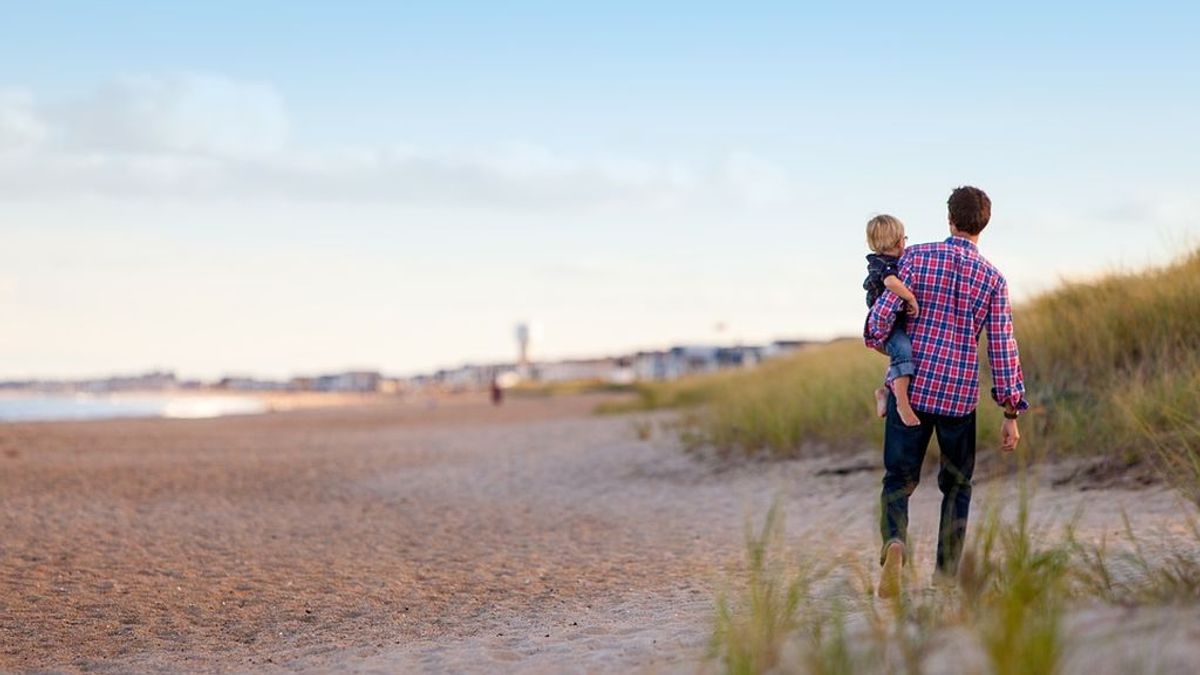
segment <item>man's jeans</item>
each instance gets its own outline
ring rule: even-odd
[[[908,502],[920,479],[921,468],[931,436],[937,434],[941,455],[938,485],[943,495],[936,565],[940,573],[955,574],[962,552],[969,511],[976,446],[976,411],[961,417],[945,416],[916,411],[921,423],[918,427],[905,427],[898,414],[894,395],[889,397],[885,431],[884,452],[885,475],[883,480],[881,528],[885,551],[889,542],[896,540],[907,543]]]

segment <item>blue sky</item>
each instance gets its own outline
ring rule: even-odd
[[[0,376],[95,374],[161,366],[204,377],[230,371],[274,376],[362,365],[401,373],[512,355],[511,324],[528,317],[543,325],[539,356],[587,355],[684,342],[852,334],[861,326],[862,224],[875,212],[898,214],[917,242],[944,236],[944,198],[955,184],[976,183],[993,195],[996,213],[982,249],[1007,272],[1019,298],[1073,278],[1166,260],[1199,234],[1200,52],[1194,41],[1200,10],[1164,4],[947,5],[802,8],[793,3],[237,3],[45,3],[6,8],[0,50],[0,307],[10,327],[0,338]]]

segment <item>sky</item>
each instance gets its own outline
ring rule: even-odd
[[[1200,9],[1172,3],[843,4],[660,2],[38,2],[6,5],[0,38],[0,378],[95,376],[167,367],[191,378],[239,374],[273,377],[364,367],[402,375],[515,357],[514,323],[535,321],[534,358],[603,355],[682,344],[857,335],[864,317],[865,221],[883,211],[904,220],[912,242],[945,238],[945,199],[955,185],[975,184],[991,194],[994,212],[980,249],[1007,274],[1017,301],[1071,280],[1168,261],[1200,240],[1200,44]]]

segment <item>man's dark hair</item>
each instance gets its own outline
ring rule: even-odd
[[[949,219],[956,229],[967,234],[978,235],[986,226],[990,220],[991,210],[991,201],[985,192],[978,188],[971,186],[962,186],[953,190],[948,202]]]

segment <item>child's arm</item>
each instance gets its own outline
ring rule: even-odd
[[[883,281],[886,288],[894,294],[904,300],[908,306],[910,316],[915,318],[919,312],[919,308],[916,297],[898,277],[894,275],[889,275]]]

